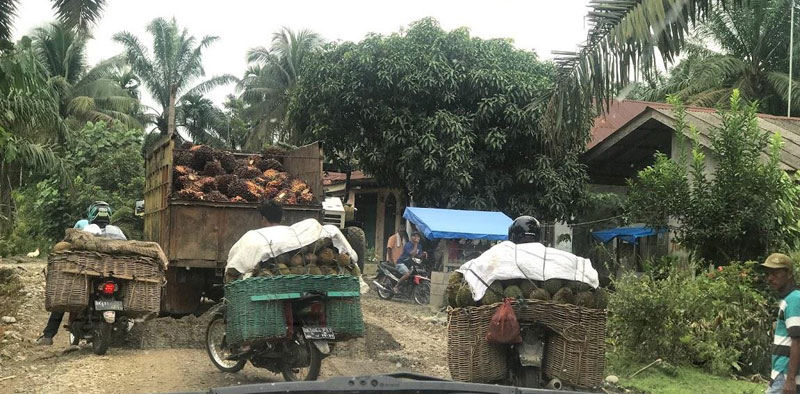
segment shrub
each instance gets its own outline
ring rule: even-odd
[[[692,363],[718,375],[733,371],[745,373],[764,373],[768,371],[773,306],[758,273],[754,269],[755,263],[736,263],[696,276],[689,272],[679,273],[674,271],[663,280],[655,280],[648,275],[639,278],[629,274],[616,282],[617,291],[611,296],[610,305],[609,334],[619,350],[640,361],[650,361],[657,356],[675,363]]]

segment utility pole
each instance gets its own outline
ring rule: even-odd
[[[794,0],[792,0],[791,4],[790,23],[790,37],[789,60],[789,81],[787,103],[787,117],[791,117],[792,93],[793,71],[792,73],[793,61],[793,35],[794,15],[795,7]]]

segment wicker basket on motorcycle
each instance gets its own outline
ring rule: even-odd
[[[131,255],[112,255],[103,253],[84,251],[64,251],[49,254],[48,261],[45,306],[48,311],[68,311],[82,308],[87,305],[90,292],[89,286],[93,277],[117,278],[125,291],[124,307],[131,307],[129,312],[134,314],[141,313],[158,312],[160,307],[161,287],[164,281],[164,270],[159,261],[150,257]]]
[[[329,292],[359,292],[359,283],[356,277],[345,275],[280,275],[268,277],[256,277],[235,281],[225,286],[225,293],[228,306],[227,313],[226,335],[232,343],[241,343],[282,338],[286,337],[288,330],[283,300],[259,301],[252,301],[250,297],[259,295],[316,292],[322,294]],[[328,327],[332,327],[337,338],[341,335],[342,339],[363,336],[364,328],[359,297],[329,299],[326,306]]]
[[[556,377],[569,384],[581,387],[596,387],[602,384],[605,365],[605,335],[606,311],[537,300],[526,300],[513,303],[518,321],[522,324],[539,323],[545,325],[550,330],[546,346],[544,372],[548,377]],[[488,382],[506,377],[506,358],[499,355],[500,347],[486,342],[485,337],[491,318],[502,303],[478,307],[449,309],[450,318],[448,328],[448,363],[453,379],[474,382]],[[467,349],[468,340],[475,347],[471,350]]]

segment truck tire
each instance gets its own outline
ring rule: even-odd
[[[366,258],[366,238],[364,232],[360,227],[346,227],[343,232],[347,240],[358,256],[357,264],[362,273],[363,271]]]

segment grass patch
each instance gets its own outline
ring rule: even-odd
[[[655,365],[632,378],[627,377],[647,364],[632,363],[622,360],[610,355],[608,369],[608,373],[620,377],[619,386],[633,391],[637,393],[680,394],[716,394],[720,393],[741,394],[750,394],[763,393],[766,387],[766,383],[755,383],[747,381],[734,379],[730,377],[714,375],[692,366],[677,366],[666,363]]]

